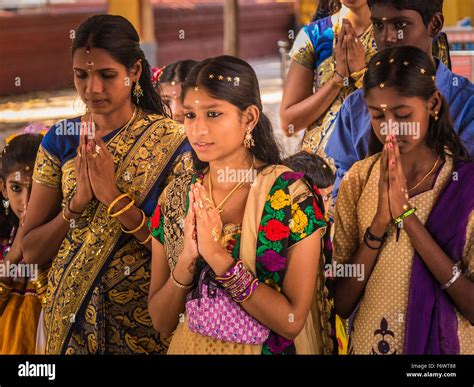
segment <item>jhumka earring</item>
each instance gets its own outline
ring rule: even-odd
[[[246,133],[245,138],[243,142],[244,146],[248,149],[249,149],[254,146],[255,146],[255,142],[252,136],[250,127],[248,127]]]
[[[140,97],[143,97],[143,90],[140,85],[138,79],[135,84],[133,92],[133,96],[136,98],[137,104],[138,106]]]
[[[2,200],[5,211],[5,215],[9,216],[9,210],[10,204],[9,200]]]

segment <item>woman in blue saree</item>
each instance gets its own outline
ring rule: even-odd
[[[191,168],[191,156],[182,126],[167,117],[162,102],[152,87],[149,66],[140,47],[138,33],[127,20],[119,16],[97,15],[86,20],[78,29],[72,47],[75,87],[89,110],[84,116],[58,123],[45,136],[36,159],[33,188],[25,224],[24,257],[30,263],[43,263],[53,260],[48,278],[48,288],[44,311],[45,354],[106,354],[165,353],[167,345],[153,330],[146,303],[150,278],[150,236],[146,223],[164,186],[177,175]]]
[[[313,21],[308,25],[303,27],[296,37],[290,55],[292,61],[286,81],[280,112],[282,127],[289,135],[301,130],[305,130],[302,149],[326,158],[325,147],[334,126],[336,116],[344,101],[351,93],[361,87],[367,63],[376,52],[376,48],[367,0],[347,1],[337,1],[323,0],[319,6],[332,14]]]

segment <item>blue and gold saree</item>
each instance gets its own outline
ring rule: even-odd
[[[147,301],[150,278],[151,253],[132,236],[123,233],[117,220],[109,217],[105,206],[93,198],[77,222],[68,232],[53,262],[49,272],[47,298],[44,307],[44,319],[46,339],[45,354],[157,354],[166,352],[167,345],[154,330],[147,309]],[[148,217],[153,212],[159,195],[167,183],[176,176],[192,169],[192,161],[183,127],[172,120],[158,115],[142,113],[126,131],[118,129],[102,138],[115,158],[117,186],[121,192],[128,192]],[[37,157],[34,174],[35,182],[62,191],[64,201],[68,201],[74,194],[76,181],[74,163],[80,136],[73,131],[80,123],[80,118],[63,121],[52,128],[44,138]]]

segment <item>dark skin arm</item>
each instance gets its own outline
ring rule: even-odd
[[[335,305],[336,313],[343,318],[348,318],[355,309],[364,292],[366,285],[375,266],[379,251],[371,249],[363,242],[359,248],[354,257],[346,263],[364,265],[364,276],[362,281],[354,277],[348,277],[338,278],[336,282],[335,293]],[[370,226],[370,230],[373,235],[380,237],[383,235],[391,219],[388,194],[389,179],[387,166],[388,160],[388,148],[386,144],[382,153],[380,166],[379,197],[377,211]],[[375,248],[379,246],[379,242],[368,242],[371,246]]]
[[[281,126],[287,135],[291,135],[290,128],[293,128],[294,132],[307,128],[325,114],[339,94],[342,88],[343,78],[337,75],[313,93],[313,82],[314,74],[313,70],[292,61],[288,73],[283,94],[280,111]],[[349,69],[347,59],[347,51],[348,39],[345,34],[345,29],[341,29],[341,34],[335,48],[335,57],[337,62],[336,69],[343,77],[349,77]]]
[[[409,237],[413,245],[430,271],[438,282],[440,287],[452,278],[453,261],[440,247],[414,213],[403,221],[403,228]],[[403,171],[398,144],[395,139],[392,139],[393,147],[389,148],[389,174],[390,190],[389,194],[390,198],[391,211],[394,216],[398,216],[404,212],[403,205],[407,203],[406,199],[401,190],[406,188],[406,179]],[[446,291],[453,302],[465,318],[472,323],[474,323],[474,283],[462,274]]]
[[[281,126],[286,134],[290,135],[290,124],[295,132],[307,128],[323,116],[331,106],[341,91],[345,76],[349,77],[351,73],[361,70],[365,67],[365,49],[362,43],[358,38],[349,20],[344,19],[335,49],[334,57],[336,62],[336,72],[333,79],[327,82],[313,94],[313,71],[292,61],[286,80],[280,111]]]
[[[112,156],[100,138],[96,143],[103,148],[97,157],[92,157],[96,142],[87,140],[87,136],[81,136],[77,155],[75,161],[75,167],[77,179],[76,191],[69,204],[69,208],[65,207],[64,214],[70,222],[64,220],[61,205],[63,197],[60,189],[47,187],[34,181],[25,222],[23,246],[24,259],[27,263],[46,264],[56,255],[70,227],[74,227],[76,221],[84,211],[91,200],[95,197],[107,206],[120,194],[116,186],[114,176],[115,169]],[[142,215],[138,207],[134,206],[132,208],[117,218],[126,229],[133,230],[142,222]],[[145,225],[134,235],[142,241],[149,235]],[[114,205],[113,212],[117,212],[127,204],[129,200],[125,198]],[[152,242],[148,242],[145,246],[150,249]]]
[[[404,220],[403,227],[415,248],[428,268],[441,286],[452,278],[452,272],[453,262],[438,245],[414,213]],[[346,319],[353,312],[365,289],[366,284],[375,265],[376,251],[369,253],[363,250],[369,250],[364,244],[349,263],[366,263],[365,269],[366,275],[364,280],[359,282],[354,278],[340,278],[336,284],[336,312]],[[402,190],[406,190],[406,179],[403,172],[399,150],[396,140],[392,137],[388,142],[392,143],[391,147],[385,146],[381,164],[384,175],[384,180],[388,179],[388,200],[390,217],[397,217],[404,212],[403,206],[409,204]],[[470,322],[474,324],[474,283],[462,274],[446,291],[463,316]],[[372,233],[377,236],[381,236],[387,225],[381,211],[379,215],[375,216],[371,228]],[[381,202],[386,202],[385,198],[381,199],[382,194],[387,187],[386,183],[378,185],[380,190],[379,201],[379,207]],[[384,163],[386,168],[382,167]]]

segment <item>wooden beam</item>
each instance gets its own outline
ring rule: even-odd
[[[224,9],[224,54],[229,55],[238,56],[239,52],[239,29],[238,22],[239,18],[238,9],[238,0],[225,0]]]

